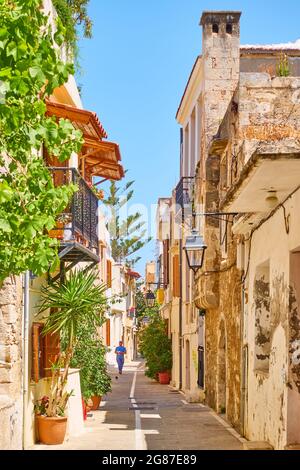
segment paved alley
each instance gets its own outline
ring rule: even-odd
[[[33,449],[66,450],[178,450],[219,450],[223,449],[242,450],[242,442],[232,434],[233,430],[225,427],[210,409],[199,404],[187,404],[182,394],[165,385],[161,385],[144,376],[143,363],[137,362],[126,365],[122,376],[118,376],[116,372],[112,371],[113,385],[113,390],[101,404],[99,411],[91,412],[86,422],[86,432],[82,435],[57,446],[36,445]]]

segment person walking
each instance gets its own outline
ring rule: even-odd
[[[124,356],[127,352],[126,348],[123,346],[123,342],[121,340],[119,343],[119,346],[115,348],[115,351],[117,363],[120,375],[122,374],[122,370],[124,365]]]

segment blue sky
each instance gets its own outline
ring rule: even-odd
[[[241,10],[241,44],[270,43],[294,41],[300,37],[299,19],[300,15],[300,0],[243,0],[239,1],[205,0],[90,0],[89,12],[94,24],[93,39],[80,41],[80,60],[82,71],[77,80],[83,87],[83,101],[86,108],[97,113],[111,140],[120,143],[124,167],[128,170],[128,179],[135,179],[134,203],[149,207],[157,202],[158,197],[168,197],[179,179],[179,127],[175,119],[175,114],[195,59],[201,52],[201,29],[198,25],[202,10]],[[141,251],[142,261],[136,266],[143,275],[145,261],[154,259],[155,243],[151,243]]]

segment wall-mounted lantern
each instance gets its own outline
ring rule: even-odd
[[[199,235],[196,229],[193,229],[191,235],[186,238],[185,246],[183,248],[185,251],[189,268],[191,269],[196,273],[201,267],[202,269],[204,258],[206,248],[207,250],[207,245],[205,244],[203,239],[201,235]]]
[[[155,298],[155,294],[150,290],[147,291],[145,298],[145,302],[147,307],[152,308],[154,306],[156,297]]]

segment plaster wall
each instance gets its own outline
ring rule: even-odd
[[[289,233],[287,233],[282,209],[277,210],[273,216],[253,233],[249,267],[246,288],[245,323],[245,335],[249,350],[248,377],[248,391],[246,436],[252,440],[267,441],[277,449],[282,449],[287,445],[300,442],[299,422],[300,415],[299,358],[299,351],[297,345],[300,338],[299,298],[296,285],[299,280],[299,274],[297,262],[291,271],[291,253],[300,249],[300,236],[298,212],[300,201],[300,193],[298,190],[285,204],[289,219]],[[269,325],[270,343],[269,365],[266,370],[257,370],[256,360],[257,344],[261,339],[257,332],[257,320],[256,311],[258,306],[255,300],[255,278],[258,267],[269,261],[270,297],[270,321]]]

